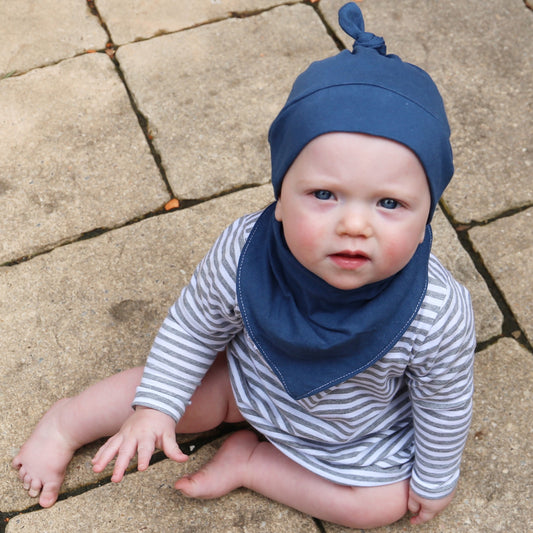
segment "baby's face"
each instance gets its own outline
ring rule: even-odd
[[[285,176],[275,212],[276,219],[282,223],[285,238],[291,252],[301,264],[334,287],[347,290],[385,279],[399,271],[408,263],[423,240],[430,207],[430,192],[423,167],[413,152],[403,145],[380,137],[354,133],[328,133],[313,140],[300,152]]]

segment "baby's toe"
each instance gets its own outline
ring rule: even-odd
[[[40,493],[41,492],[42,484],[40,480],[38,480],[34,479],[33,481],[32,479],[30,486],[28,490],[28,495],[33,498],[37,497]]]
[[[39,500],[39,504],[44,508],[51,507],[55,503],[59,495],[60,483],[51,482],[44,485],[40,491],[41,495]]]
[[[32,480],[32,479],[30,475],[26,473],[22,478],[23,486],[25,490],[29,490],[31,488]]]
[[[27,474],[27,472],[24,466],[21,466],[18,470],[18,476],[21,481],[23,481]]]
[[[196,485],[195,481],[192,480],[192,476],[191,475],[185,476],[179,479],[175,482],[174,487],[181,492],[182,495],[193,498],[198,496],[198,489]]]

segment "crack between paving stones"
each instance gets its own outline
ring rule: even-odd
[[[178,210],[186,209],[200,204],[206,202],[245,190],[261,187],[267,183],[253,183],[251,184],[246,184],[225,190],[221,191],[210,196],[194,199],[184,199],[180,200],[180,207]]]
[[[131,106],[137,118],[140,127],[142,131],[155,163],[160,173],[160,175],[171,198],[175,197],[167,177],[166,170],[163,165],[161,156],[157,151],[152,141],[152,137],[149,130],[149,122],[138,106],[132,92],[129,87],[119,61],[116,58],[116,53],[117,47],[113,41],[111,34],[107,25],[101,16],[93,0],[87,0],[87,4],[90,11],[98,20],[99,23],[106,33],[108,38],[105,51],[111,60],[127,94]]]
[[[448,210],[444,202],[441,206],[446,213],[447,218],[454,227],[459,228],[459,231],[468,230],[474,227],[481,227],[497,221],[506,218],[519,214],[533,207],[533,203],[529,203],[522,206],[515,207],[508,209],[488,218],[480,220],[472,220],[463,223],[455,221],[451,215],[448,215]]]
[[[7,526],[9,522],[13,517],[18,515],[20,513],[0,512],[0,533],[4,533]]]
[[[230,11],[228,18],[232,18],[241,19],[253,17],[276,9],[283,6],[291,7],[295,5],[302,4],[307,4],[308,6],[309,2],[305,0],[303,1],[283,2],[263,8],[254,9],[250,10],[236,11]]]
[[[156,149],[150,133],[149,122],[145,115],[141,112],[127,83],[119,62],[114,55],[111,59],[115,67],[115,69],[126,91],[132,108],[136,116],[155,163],[160,173],[160,175],[171,198],[177,198],[168,180],[166,170],[163,164],[161,154]]]
[[[517,341],[533,355],[533,347],[525,334],[503,292],[488,270],[481,255],[475,248],[466,230],[457,232],[459,240],[464,248],[469,254],[477,270],[483,278],[488,288],[491,295],[495,301],[503,315],[502,332],[502,337],[507,338],[511,338]],[[496,337],[494,341],[499,340]]]
[[[321,520],[314,517],[311,517],[316,526],[317,529],[319,533],[327,533],[327,532]]]
[[[232,194],[244,190],[256,188],[263,186],[265,184],[245,184],[245,185],[217,193],[211,196],[198,199],[184,200],[180,201],[180,207],[167,211],[164,205],[154,211],[139,215],[125,222],[113,226],[103,227],[97,227],[72,237],[66,238],[44,246],[40,249],[17,258],[0,263],[0,268],[5,267],[12,267],[29,261],[39,256],[47,254],[59,248],[94,238],[98,237],[109,232],[133,225],[148,219],[160,216],[164,216],[176,211],[182,211],[206,202]]]
[[[310,5],[314,10],[319,19],[325,28],[327,33],[332,40],[340,52],[346,49],[345,45],[337,35],[334,29],[330,25],[326,19],[320,8],[320,2],[316,3],[304,2],[306,5]]]
[[[501,335],[497,335],[486,341],[480,342],[477,345],[476,351],[480,351],[485,348],[494,344],[502,338],[512,338],[518,342],[531,353],[533,353],[533,347],[525,334],[504,294],[491,274],[484,261],[482,256],[476,249],[468,233],[472,227],[488,224],[488,222],[482,222],[467,224],[461,224],[454,220],[443,201],[440,206],[443,213],[454,229],[461,245],[471,259],[477,271],[483,279],[492,297],[495,301],[503,316]],[[510,210],[491,219],[492,222],[517,213],[523,211],[529,207],[523,207]]]
[[[226,21],[233,18],[239,19],[253,17],[272,10],[282,6],[290,6],[302,3],[306,4],[309,2],[303,2],[281,3],[276,5],[261,9],[240,12],[230,11],[226,15],[218,17],[214,17],[204,21],[196,23],[174,30],[159,30],[152,34],[146,37],[137,36],[131,41],[116,45],[110,41],[114,49],[118,49],[119,47],[134,43],[138,43],[148,41],[158,37],[177,34],[205,26]],[[90,9],[92,14],[98,18],[99,22],[106,31],[111,40],[110,33],[105,22],[100,15],[96,7]],[[88,4],[94,6],[94,2],[87,0]]]
[[[286,3],[284,2],[264,8],[260,8],[253,10],[244,10],[240,12],[236,11],[228,11],[226,15],[211,18],[207,20],[199,22],[174,30],[158,30],[152,35],[145,37],[135,37],[132,41],[115,45],[112,40],[110,32],[106,23],[100,14],[94,0],[86,0],[89,10],[93,16],[97,18],[99,23],[106,32],[109,40],[108,44],[116,50],[119,46],[146,41],[159,37],[167,35],[171,35],[197,28],[225,21],[234,18],[240,19],[247,18],[259,15],[263,13],[271,11],[282,6],[291,6],[301,4],[315,6],[307,0],[294,1]]]

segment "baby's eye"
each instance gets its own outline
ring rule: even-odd
[[[399,202],[391,198],[385,198],[381,200],[380,199],[379,204],[380,206],[386,209],[394,209],[398,207],[399,206]]]
[[[322,200],[327,200],[331,199],[334,195],[330,192],[332,191],[324,190],[317,190],[313,192],[313,194],[317,199]]]

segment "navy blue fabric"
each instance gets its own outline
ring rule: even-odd
[[[384,137],[404,144],[416,154],[424,167],[431,192],[431,206],[425,238],[408,264],[399,272],[387,279],[358,289],[345,291],[331,286],[299,263],[289,250],[283,236],[283,227],[274,217],[275,203],[266,209],[252,229],[241,255],[237,275],[237,295],[246,330],[289,394],[297,400],[331,387],[368,368],[388,352],[410,325],[420,307],[426,292],[431,238],[430,220],[442,193],[454,171],[449,136],[450,132],[441,97],[430,77],[425,72],[393,55],[387,55],[383,39],[365,31],[360,8],[352,2],[339,11],[340,24],[356,41],[353,52],[344,51],[330,58],[314,63],[297,78],[287,101],[269,130],[272,165],[272,182],[277,199],[286,172],[303,147],[319,135],[330,132],[357,132]]]

